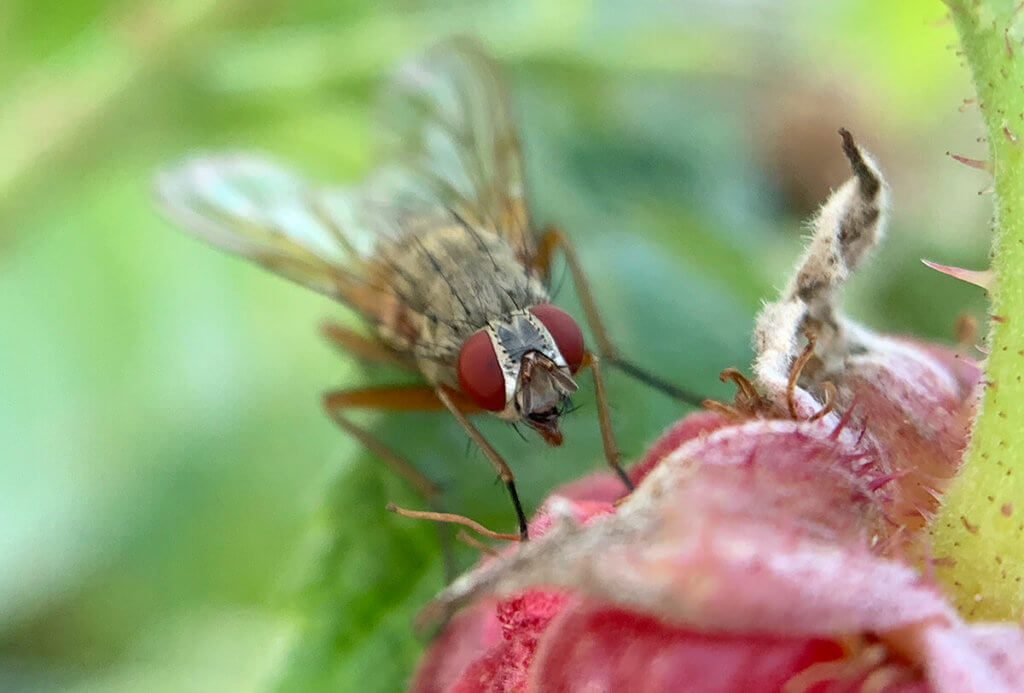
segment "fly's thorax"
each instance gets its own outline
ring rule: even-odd
[[[433,384],[457,385],[456,364],[462,343],[480,329],[512,320],[512,315],[524,313],[527,307],[548,301],[547,292],[535,273],[526,267],[504,239],[488,231],[454,223],[448,226],[412,231],[399,239],[382,241],[377,247],[374,262],[380,282],[397,297],[397,310],[378,326],[380,336],[394,348],[412,353],[425,377]]]

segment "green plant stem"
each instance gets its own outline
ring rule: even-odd
[[[1024,70],[1024,10],[1018,0],[947,0],[976,86],[978,101],[986,126],[995,181],[994,190],[995,212],[993,263],[996,280],[991,292],[990,352],[985,365],[985,389],[963,471],[950,488],[932,528],[935,557],[953,559],[940,562],[939,576],[948,586],[963,613],[972,618],[1019,620],[1024,596],[1024,436],[1024,212]]]

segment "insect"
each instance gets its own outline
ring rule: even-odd
[[[448,410],[494,466],[512,499],[521,536],[527,538],[527,524],[510,466],[468,418],[484,411],[510,422],[527,424],[549,445],[561,445],[560,419],[577,387],[577,373],[588,367],[594,380],[604,452],[611,469],[631,488],[614,436],[599,358],[586,347],[581,329],[572,316],[552,304],[547,287],[556,250],[564,253],[601,358],[676,398],[696,403],[699,399],[620,358],[608,339],[574,248],[559,229],[535,233],[525,200],[522,153],[507,94],[494,63],[475,41],[459,38],[446,41],[399,67],[383,94],[381,114],[391,138],[382,165],[360,185],[345,188],[316,185],[267,157],[241,153],[190,158],[158,175],[158,196],[166,213],[188,232],[349,306],[367,322],[371,336],[332,323],[323,328],[327,337],[342,349],[365,360],[396,364],[422,375],[423,385],[350,389],[326,393],[323,404],[333,420],[432,500],[438,497],[438,487],[383,441],[348,418],[349,409]]]

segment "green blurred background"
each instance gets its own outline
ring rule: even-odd
[[[385,502],[422,503],[331,425],[318,409],[318,393],[329,387],[399,377],[385,369],[363,370],[322,343],[314,328],[324,316],[351,318],[335,305],[184,237],[154,212],[150,185],[155,168],[192,150],[223,147],[268,149],[322,179],[352,180],[373,165],[373,88],[394,62],[453,32],[479,35],[506,67],[524,131],[533,204],[540,222],[560,222],[578,243],[612,332],[626,354],[681,384],[721,398],[730,394],[716,380],[721,368],[748,365],[750,323],[761,301],[775,294],[799,250],[804,219],[846,175],[835,130],[845,124],[879,157],[895,191],[890,241],[850,292],[851,312],[880,328],[950,341],[958,314],[983,312],[983,296],[921,267],[918,257],[983,267],[988,245],[986,176],[950,161],[946,151],[983,157],[979,119],[939,0],[766,0],[407,2],[300,0],[291,3],[4,0],[0,13],[0,690],[397,690],[407,678],[422,646],[408,623],[442,581],[434,529],[384,513]],[[379,432],[445,483],[448,506],[500,529],[513,527],[505,492],[453,422],[439,415],[406,415],[374,423]],[[518,471],[525,502],[533,508],[550,488],[602,465],[592,389],[587,384],[558,451],[491,421],[483,426]],[[634,458],[683,408],[612,373],[609,386],[623,448]],[[557,300],[571,308],[577,303],[568,281]]]

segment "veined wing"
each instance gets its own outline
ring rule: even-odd
[[[431,195],[465,221],[506,238],[525,265],[533,259],[535,249],[525,197],[521,148],[508,94],[495,63],[474,40],[456,37],[435,46],[423,55],[400,66],[383,95],[381,116],[388,127],[393,165],[406,170]]]
[[[192,234],[216,246],[253,261],[297,283],[347,303],[371,319],[376,319],[392,297],[387,287],[375,286],[364,270],[377,235],[394,232],[397,214],[384,202],[378,210],[372,198],[359,189],[325,189],[314,186],[294,172],[268,158],[251,154],[223,154],[191,158],[157,175],[157,194],[168,216]]]
[[[523,196],[522,157],[506,94],[495,66],[478,45],[464,38],[444,42],[401,68],[385,94],[385,116],[395,140],[386,164],[359,187],[329,189],[316,186],[268,158],[247,153],[195,157],[158,175],[158,194],[168,215],[194,235],[228,251],[254,261],[298,283],[345,302],[376,323],[398,300],[423,313],[430,307],[417,305],[418,297],[396,295],[392,286],[381,286],[368,270],[375,245],[384,238],[400,241],[405,235],[462,221],[504,237],[527,265],[535,252]]]

